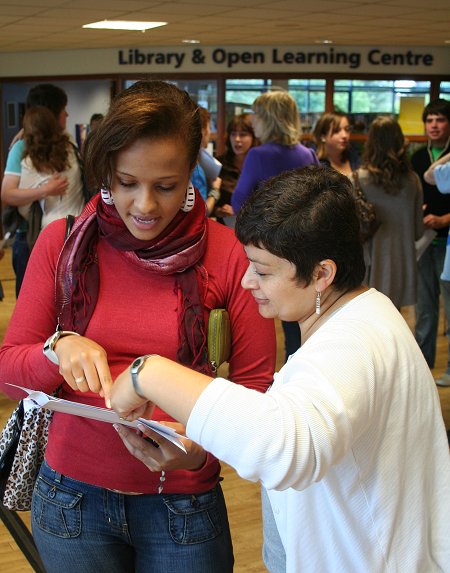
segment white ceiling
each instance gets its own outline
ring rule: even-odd
[[[197,39],[204,45],[296,45],[313,44],[322,40],[331,40],[338,45],[374,45],[443,46],[450,41],[450,0],[183,0],[0,0],[0,52],[141,46],[177,46],[185,39]],[[103,19],[126,19],[168,21],[168,26],[143,32],[124,32],[82,29],[81,25]]]

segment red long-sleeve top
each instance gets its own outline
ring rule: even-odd
[[[84,336],[94,340],[106,350],[113,380],[139,355],[155,353],[175,360],[178,342],[177,313],[177,297],[174,287],[174,277],[151,274],[127,261],[121,252],[115,249],[104,240],[100,240],[98,246],[100,285],[97,304]],[[54,283],[55,271],[65,232],[65,220],[59,220],[49,225],[41,234],[30,259],[19,297],[0,352],[0,390],[12,398],[22,398],[22,393],[5,384],[10,383],[50,393],[63,382],[57,367],[43,355],[43,343],[56,329],[56,314],[54,298]],[[239,285],[247,264],[244,251],[231,229],[208,220],[208,243],[203,262],[209,277],[205,301],[205,321],[211,308],[225,308],[229,311],[232,328],[232,352],[229,377],[236,383],[262,391],[272,382],[275,360],[275,334],[273,321],[261,318],[251,295]],[[150,472],[147,467],[130,454],[111,425],[66,414],[54,413],[50,428],[46,458],[51,467],[63,474],[92,485],[129,492],[155,493],[159,484],[159,474]],[[220,470],[219,462],[209,453],[205,464],[197,471],[178,470],[166,473],[164,491],[168,493],[197,493],[208,490],[216,484]],[[97,394],[76,392],[64,383],[62,398],[104,407],[104,400]],[[152,417],[156,420],[170,420],[170,416],[157,409]]]

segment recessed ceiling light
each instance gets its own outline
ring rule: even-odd
[[[334,42],[331,40],[325,39],[323,40],[316,40],[315,43],[320,44],[331,44]]]
[[[201,42],[199,40],[191,39],[185,39],[181,41],[183,42],[181,43],[193,44],[197,44]]]
[[[163,26],[167,24],[167,22],[158,22],[136,21],[107,20],[106,20],[101,21],[88,24],[81,26],[84,28],[105,29],[120,30],[145,31],[145,30],[158,27]]]

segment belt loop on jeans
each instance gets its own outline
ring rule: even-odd
[[[60,484],[62,479],[62,474],[58,472],[54,471],[54,481],[55,481]]]

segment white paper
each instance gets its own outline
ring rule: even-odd
[[[418,261],[427,248],[431,243],[437,235],[437,233],[434,229],[426,228],[423,235],[419,240],[415,241],[416,253],[416,260]]]
[[[210,154],[203,148],[201,148],[199,154],[198,160],[200,164],[203,169],[208,180],[213,181],[218,177],[220,173],[222,168],[222,164],[215,158]]]
[[[139,423],[149,428],[174,444],[186,453],[186,450],[183,444],[179,439],[185,437],[179,434],[169,427],[151,420],[140,418],[136,421],[130,422],[122,419],[112,410],[66,400],[48,395],[41,391],[32,390],[12,384],[8,384],[25,391],[28,395],[24,400],[24,406],[25,410],[36,406],[59,412],[83,417],[112,424],[120,424],[136,429]]]

